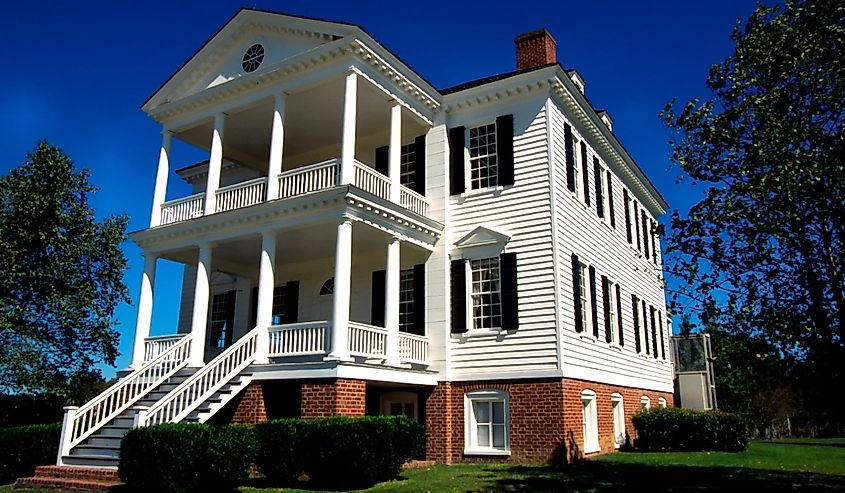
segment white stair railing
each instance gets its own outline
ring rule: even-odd
[[[370,358],[386,357],[387,330],[383,328],[357,322],[349,322],[348,342],[350,354]]]
[[[279,198],[286,198],[322,190],[334,187],[337,183],[338,161],[336,158],[323,162],[283,172],[278,176],[279,182]]]
[[[169,422],[179,422],[252,363],[254,359],[257,347],[259,329],[256,327],[237,341],[227,349],[204,366],[148,409],[143,416],[136,417],[136,426],[145,426]]]
[[[354,166],[354,184],[358,187],[388,201],[390,197],[390,188],[391,184],[389,178],[383,175],[374,169],[367,166],[359,162],[355,161]]]
[[[186,334],[176,334],[178,335],[155,336],[146,338],[144,341],[144,362],[150,361],[158,356],[180,341]]]
[[[325,354],[328,328],[328,321],[313,321],[269,327],[269,334],[270,345],[269,350],[269,357],[275,357],[320,354]]]
[[[216,212],[222,212],[241,208],[264,202],[266,193],[267,177],[260,177],[255,179],[221,188],[216,191]]]
[[[62,432],[63,442],[60,446],[61,455],[67,455],[73,447],[77,445],[101,427],[119,415],[152,390],[162,384],[186,364],[190,353],[191,338],[189,334],[167,350],[128,375],[83,406],[75,410],[75,415],[67,420],[68,429]]]

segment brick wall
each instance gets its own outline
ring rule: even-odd
[[[357,417],[365,415],[366,403],[366,382],[362,380],[340,379],[328,381],[307,382],[302,384],[300,417],[307,419],[334,416],[342,416]]]
[[[640,397],[645,394],[651,398],[652,406],[657,406],[658,397],[663,396],[672,405],[672,394],[662,393],[567,379],[511,382],[442,382],[436,387],[426,403],[427,459],[445,463],[495,460],[516,463],[541,463],[570,461],[582,456],[583,440],[581,392],[588,388],[596,393],[599,439],[602,454],[614,451],[614,441],[611,394],[618,391],[623,397],[627,433],[632,434],[631,416],[640,408]],[[496,458],[464,456],[464,394],[477,390],[501,390],[509,393],[509,441],[511,456],[507,458]]]
[[[264,398],[264,392],[260,383],[254,382],[249,384],[243,393],[233,415],[231,422],[241,424],[254,424],[258,422],[267,420],[267,416]]]

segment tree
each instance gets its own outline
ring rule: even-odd
[[[758,6],[752,16],[733,30],[734,54],[710,69],[707,85],[714,95],[707,100],[696,99],[680,107],[671,101],[660,115],[674,134],[670,142],[673,163],[682,170],[681,177],[707,189],[703,198],[683,216],[676,210],[671,217],[672,232],[667,242],[667,269],[678,285],[671,298],[676,311],[696,319],[702,328],[744,335],[769,346],[786,362],[794,362],[808,396],[806,403],[822,411],[834,409],[828,392],[841,383],[844,353],[842,336],[845,298],[843,280],[845,208],[845,142],[843,138],[843,104],[845,93],[845,4],[840,0],[788,1],[784,7]]]
[[[129,302],[128,292],[121,278],[127,262],[119,245],[124,240],[128,218],[124,215],[112,216],[98,222],[88,198],[96,189],[90,184],[88,170],[75,171],[71,160],[57,147],[41,140],[22,164],[0,179],[0,273],[0,390],[8,392],[53,392],[73,398],[78,393],[79,381],[89,388],[100,372],[92,367],[100,361],[112,365],[117,354],[118,333],[114,328],[114,311],[119,302]]]

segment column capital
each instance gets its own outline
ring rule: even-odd
[[[340,217],[338,217],[337,221],[339,225],[342,224],[349,222],[350,223],[354,221],[356,219],[351,214],[347,213],[343,213]]]

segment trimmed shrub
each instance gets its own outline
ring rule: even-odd
[[[253,427],[236,425],[224,426],[215,426],[203,424],[163,424],[130,430],[122,439],[119,463],[119,475],[126,482],[129,491],[164,491],[177,493],[203,491],[216,492],[231,491],[248,478],[250,466],[253,462],[257,451],[255,431]]]
[[[36,466],[55,464],[57,456],[61,430],[61,423],[52,423],[4,428],[0,428],[0,484],[8,484],[20,477],[32,476]]]
[[[278,419],[259,423],[255,425],[258,449],[255,462],[261,472],[274,484],[288,484],[294,482],[304,470],[305,464],[302,452],[305,427],[308,422],[300,419]]]
[[[747,449],[748,433],[744,422],[736,415],[719,411],[699,411],[677,408],[658,408],[656,409],[642,410],[633,416],[632,421],[637,433],[635,447],[640,450],[721,451],[737,452]]]

